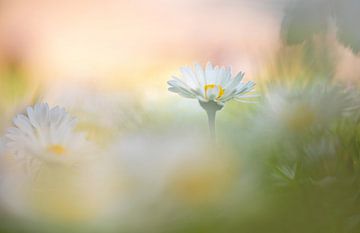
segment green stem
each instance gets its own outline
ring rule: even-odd
[[[208,118],[208,122],[210,133],[211,142],[216,143],[216,126],[215,122],[216,116],[216,112],[222,109],[224,107],[213,101],[205,102],[203,102],[199,101],[200,104],[202,108],[206,111]]]
[[[210,133],[210,137],[213,142],[216,142],[216,130],[215,121],[216,115],[216,111],[212,110],[206,110],[208,118],[208,122]]]

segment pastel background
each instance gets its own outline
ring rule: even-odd
[[[35,192],[17,172],[10,169],[15,161],[1,156],[1,185],[0,225],[4,222],[3,232],[62,232],[66,230],[84,232],[351,232],[360,232],[359,176],[359,119],[360,36],[359,21],[360,3],[356,0],[135,0],[131,1],[115,0],[0,0],[0,134],[4,135],[14,116],[35,103],[46,102],[51,106],[61,105],[79,119],[78,130],[83,132],[101,149],[90,153],[103,158],[99,161],[75,171],[47,169],[40,185],[51,183],[58,187],[53,191]],[[231,102],[218,115],[217,124],[220,150],[213,150],[207,144],[208,132],[205,113],[196,101],[182,98],[167,90],[167,82],[173,75],[180,76],[179,68],[197,63],[203,66],[209,61],[218,66],[231,66],[234,73],[245,71],[245,79],[256,82],[256,91],[260,96],[255,104]],[[71,190],[73,183],[82,187],[62,194],[60,190]]]

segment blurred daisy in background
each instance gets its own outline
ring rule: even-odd
[[[25,161],[27,165],[38,164],[42,162],[59,163],[71,164],[82,159],[86,158],[87,154],[84,154],[84,151],[91,149],[90,143],[86,141],[83,134],[75,132],[74,131],[76,124],[76,119],[68,114],[64,109],[59,107],[49,108],[48,104],[37,104],[33,107],[28,107],[25,114],[19,114],[13,119],[14,127],[9,128],[5,136],[7,143],[6,145],[16,158]]]
[[[354,111],[354,106],[360,106],[355,104],[351,92],[339,87],[320,84],[307,87],[296,87],[292,88],[284,87],[272,87],[266,95],[265,98],[265,105],[262,107],[264,114],[259,114],[260,118],[266,117],[268,120],[260,119],[257,125],[261,125],[265,124],[269,127],[274,127],[279,130],[284,129],[289,131],[287,132],[295,132],[299,133],[311,128],[324,126],[330,123],[334,120],[350,111]],[[270,119],[272,123],[268,123]]]
[[[80,131],[85,133],[87,139],[94,141],[100,145],[105,146],[110,143],[119,134],[136,129],[143,123],[143,110],[141,105],[138,100],[129,94],[116,92],[105,92],[89,86],[87,85],[69,85],[67,88],[67,95],[63,96],[63,88],[50,88],[46,93],[44,98],[47,102],[59,104],[67,109],[67,111],[77,117],[77,124],[75,128],[76,131]]]

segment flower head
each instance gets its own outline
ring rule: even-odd
[[[5,136],[7,140],[7,147],[17,158],[24,159],[28,161],[38,160],[39,161],[66,162],[72,162],[78,159],[80,154],[80,149],[86,144],[86,140],[82,134],[74,132],[74,128],[76,124],[76,119],[68,114],[64,109],[59,107],[49,108],[48,104],[37,104],[33,107],[28,107],[25,115],[21,114],[18,115],[13,119],[14,127],[9,128]]]
[[[300,133],[306,133],[310,130],[326,127],[343,116],[348,115],[359,108],[352,91],[344,91],[342,87],[321,83],[317,83],[310,86],[298,87],[287,87],[282,85],[278,86],[269,86],[269,90],[264,97],[264,105],[261,106],[261,113],[256,119],[255,125],[262,129],[266,129],[273,134],[275,132],[283,132],[299,134]]]
[[[253,90],[255,83],[251,81],[246,82],[242,82],[244,74],[243,72],[239,72],[236,76],[232,78],[231,67],[222,67],[214,66],[209,62],[204,70],[199,64],[195,64],[194,71],[189,67],[181,67],[182,79],[175,77],[172,80],[168,81],[169,86],[169,91],[177,93],[181,96],[189,98],[195,98],[202,102],[207,102],[212,101],[222,106],[226,102],[233,99],[245,102],[243,98],[255,97],[252,95],[246,95]]]

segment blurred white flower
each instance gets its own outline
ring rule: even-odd
[[[15,126],[8,129],[5,137],[7,141],[6,146],[17,158],[25,161],[29,164],[45,161],[50,162],[55,162],[72,163],[77,161],[83,154],[81,150],[89,145],[82,134],[73,131],[76,124],[76,119],[68,114],[64,109],[59,107],[49,108],[48,104],[37,104],[33,107],[28,107],[25,115],[20,114],[14,118],[13,122]]]
[[[134,183],[133,186],[136,191],[134,196],[138,195],[137,204],[143,201],[163,201],[167,200],[177,205],[189,204],[192,205],[216,203],[222,199],[231,186],[233,171],[235,166],[232,162],[231,154],[223,150],[221,156],[216,156],[218,151],[213,149],[209,150],[208,145],[198,133],[187,134],[179,130],[176,136],[170,133],[155,136],[146,134],[139,134],[128,137],[122,137],[121,142],[114,144],[114,154],[117,154],[120,163],[128,173]]]
[[[350,95],[353,93],[344,90],[336,86],[329,86],[322,84],[309,87],[303,88],[286,88],[281,86],[272,88],[265,96],[264,106],[262,108],[262,114],[259,115],[256,125],[263,129],[268,128],[272,133],[274,129],[300,133],[315,127],[325,126],[337,119],[341,116],[345,115],[358,108],[357,104],[354,103],[354,98]]]
[[[66,95],[64,95],[63,88],[55,87],[50,87],[48,91],[45,95],[44,99],[50,103],[56,103],[66,108],[68,112],[77,117],[78,121],[76,127],[76,129],[85,133],[88,139],[97,143],[97,144],[105,146],[109,143],[119,134],[135,129],[141,125],[143,120],[143,111],[141,106],[135,97],[130,94],[119,92],[105,92],[96,88],[85,85],[70,85],[66,87]]]
[[[177,93],[181,96],[189,98],[195,98],[202,102],[206,102],[213,101],[220,105],[224,105],[225,102],[234,99],[243,102],[249,102],[244,99],[256,96],[247,94],[252,91],[255,85],[254,81],[242,82],[244,74],[243,72],[239,72],[236,76],[232,78],[231,67],[222,67],[214,66],[209,62],[203,70],[200,64],[195,64],[194,71],[189,67],[181,67],[182,79],[173,76],[172,80],[168,81],[169,86],[169,91]]]

